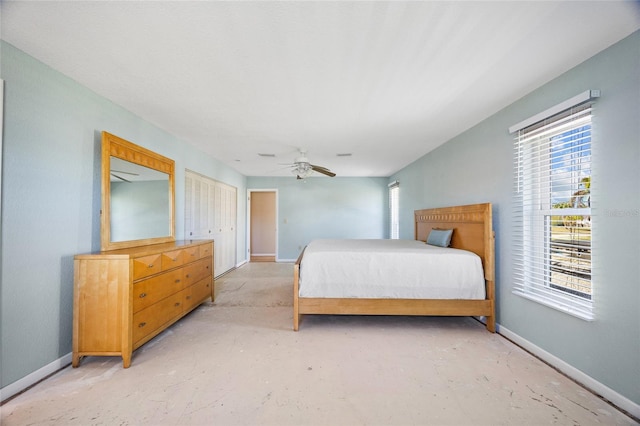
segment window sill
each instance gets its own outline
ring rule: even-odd
[[[575,317],[588,322],[594,321],[595,319],[593,312],[587,312],[584,310],[578,310],[570,306],[545,298],[527,293],[520,290],[513,290],[512,293],[519,296],[530,300],[551,308]]]

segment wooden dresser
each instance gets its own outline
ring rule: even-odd
[[[74,257],[74,296],[72,365],[77,368],[83,356],[122,356],[124,368],[128,368],[131,362],[132,352],[161,332],[207,299],[214,300],[213,263],[213,240],[191,240],[158,244],[79,255]]]

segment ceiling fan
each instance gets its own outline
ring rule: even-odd
[[[292,169],[292,173],[296,176],[297,179],[303,179],[311,175],[314,171],[318,173],[323,174],[327,176],[332,177],[336,176],[336,174],[330,171],[328,168],[321,166],[311,164],[306,156],[306,151],[302,150],[299,150],[300,156],[295,159],[293,164],[291,165]]]

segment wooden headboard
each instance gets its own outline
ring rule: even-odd
[[[426,241],[431,229],[453,229],[451,247],[470,251],[476,253],[482,260],[486,280],[494,281],[495,266],[494,241],[495,237],[492,225],[492,203],[417,210],[414,212],[415,222],[415,240]]]

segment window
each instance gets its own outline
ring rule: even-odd
[[[514,154],[515,185],[514,196],[514,240],[512,244],[514,259],[514,293],[587,320],[593,319],[592,306],[591,172],[592,142],[591,116],[593,91],[589,91],[569,101],[543,113],[547,118],[542,119],[539,115],[518,126]]]
[[[390,239],[399,239],[399,182],[394,180],[389,186],[389,207],[390,229]]]

